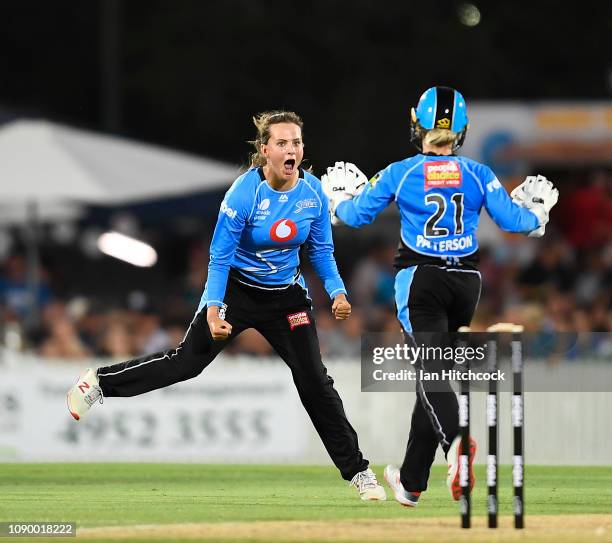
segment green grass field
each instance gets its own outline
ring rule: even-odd
[[[349,488],[332,467],[166,464],[0,464],[0,521],[77,521],[79,536],[92,541],[149,541],[153,539],[168,541],[202,540],[209,541],[425,541],[435,536],[435,541],[463,541],[467,534],[459,529],[458,505],[450,499],[444,484],[445,469],[434,467],[428,491],[423,494],[418,509],[405,509],[389,497],[387,502],[361,502],[354,488]],[[526,467],[526,532],[519,534],[510,529],[511,476],[509,467],[502,467],[500,478],[500,509],[503,527],[494,536],[483,528],[486,490],[483,466],[476,466],[477,485],[473,495],[474,528],[468,541],[517,540],[552,541],[612,541],[612,467]],[[376,467],[376,472],[382,480],[382,467]]]

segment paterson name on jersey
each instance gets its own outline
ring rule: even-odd
[[[474,247],[476,242],[473,235],[463,236],[458,238],[444,239],[437,241],[432,239],[428,239],[424,236],[420,234],[416,236],[416,249],[424,249],[428,251],[432,251],[441,255],[447,255],[451,253],[468,250]]]

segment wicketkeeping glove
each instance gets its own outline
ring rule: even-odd
[[[354,198],[362,192],[368,181],[366,176],[353,163],[336,162],[334,166],[327,168],[327,173],[321,177],[323,191],[329,200],[329,208],[332,221],[332,224],[337,224],[341,221],[335,216],[335,211],[338,205],[343,201]]]
[[[539,175],[526,177],[525,181],[511,192],[511,196],[514,202],[532,211],[538,218],[540,222],[540,226],[528,234],[529,237],[540,237],[544,235],[545,227],[549,220],[549,214],[551,209],[558,202],[559,193],[552,183],[543,176]]]
[[[531,179],[534,179],[538,176],[527,176],[523,182],[511,191],[510,195],[513,201],[519,205],[523,206],[525,198],[524,189],[527,182]]]

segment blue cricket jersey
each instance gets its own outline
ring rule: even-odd
[[[371,223],[374,219],[393,199],[399,209],[401,217],[401,239],[404,245],[413,252],[429,257],[447,259],[461,259],[475,253],[479,247],[476,235],[481,210],[483,206],[497,225],[505,231],[527,233],[539,227],[539,219],[530,211],[514,203],[490,168],[474,160],[461,156],[443,156],[431,154],[420,154],[391,164],[372,178],[364,191],[354,200],[342,202],[336,209],[336,216],[349,226],[356,227]]]
[[[210,258],[207,281],[198,310],[205,306],[222,306],[230,267],[234,268],[246,279],[263,286],[271,287],[298,283],[306,288],[299,269],[299,251],[302,245],[306,245],[308,257],[330,297],[346,292],[333,255],[334,248],[327,200],[322,190],[320,180],[300,168],[297,184],[290,191],[275,191],[264,178],[262,168],[251,168],[237,179],[227,192],[221,205],[210,249]]]

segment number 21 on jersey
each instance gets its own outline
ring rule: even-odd
[[[436,209],[426,222],[424,229],[424,234],[426,238],[437,237],[444,237],[451,234],[448,228],[438,226],[438,224],[445,214],[449,204],[446,198],[441,194],[427,194],[425,198],[425,204],[427,205],[436,204]],[[452,235],[458,235],[463,233],[464,226],[463,223],[463,211],[464,193],[457,192],[452,195],[450,199],[454,209],[454,231]]]

